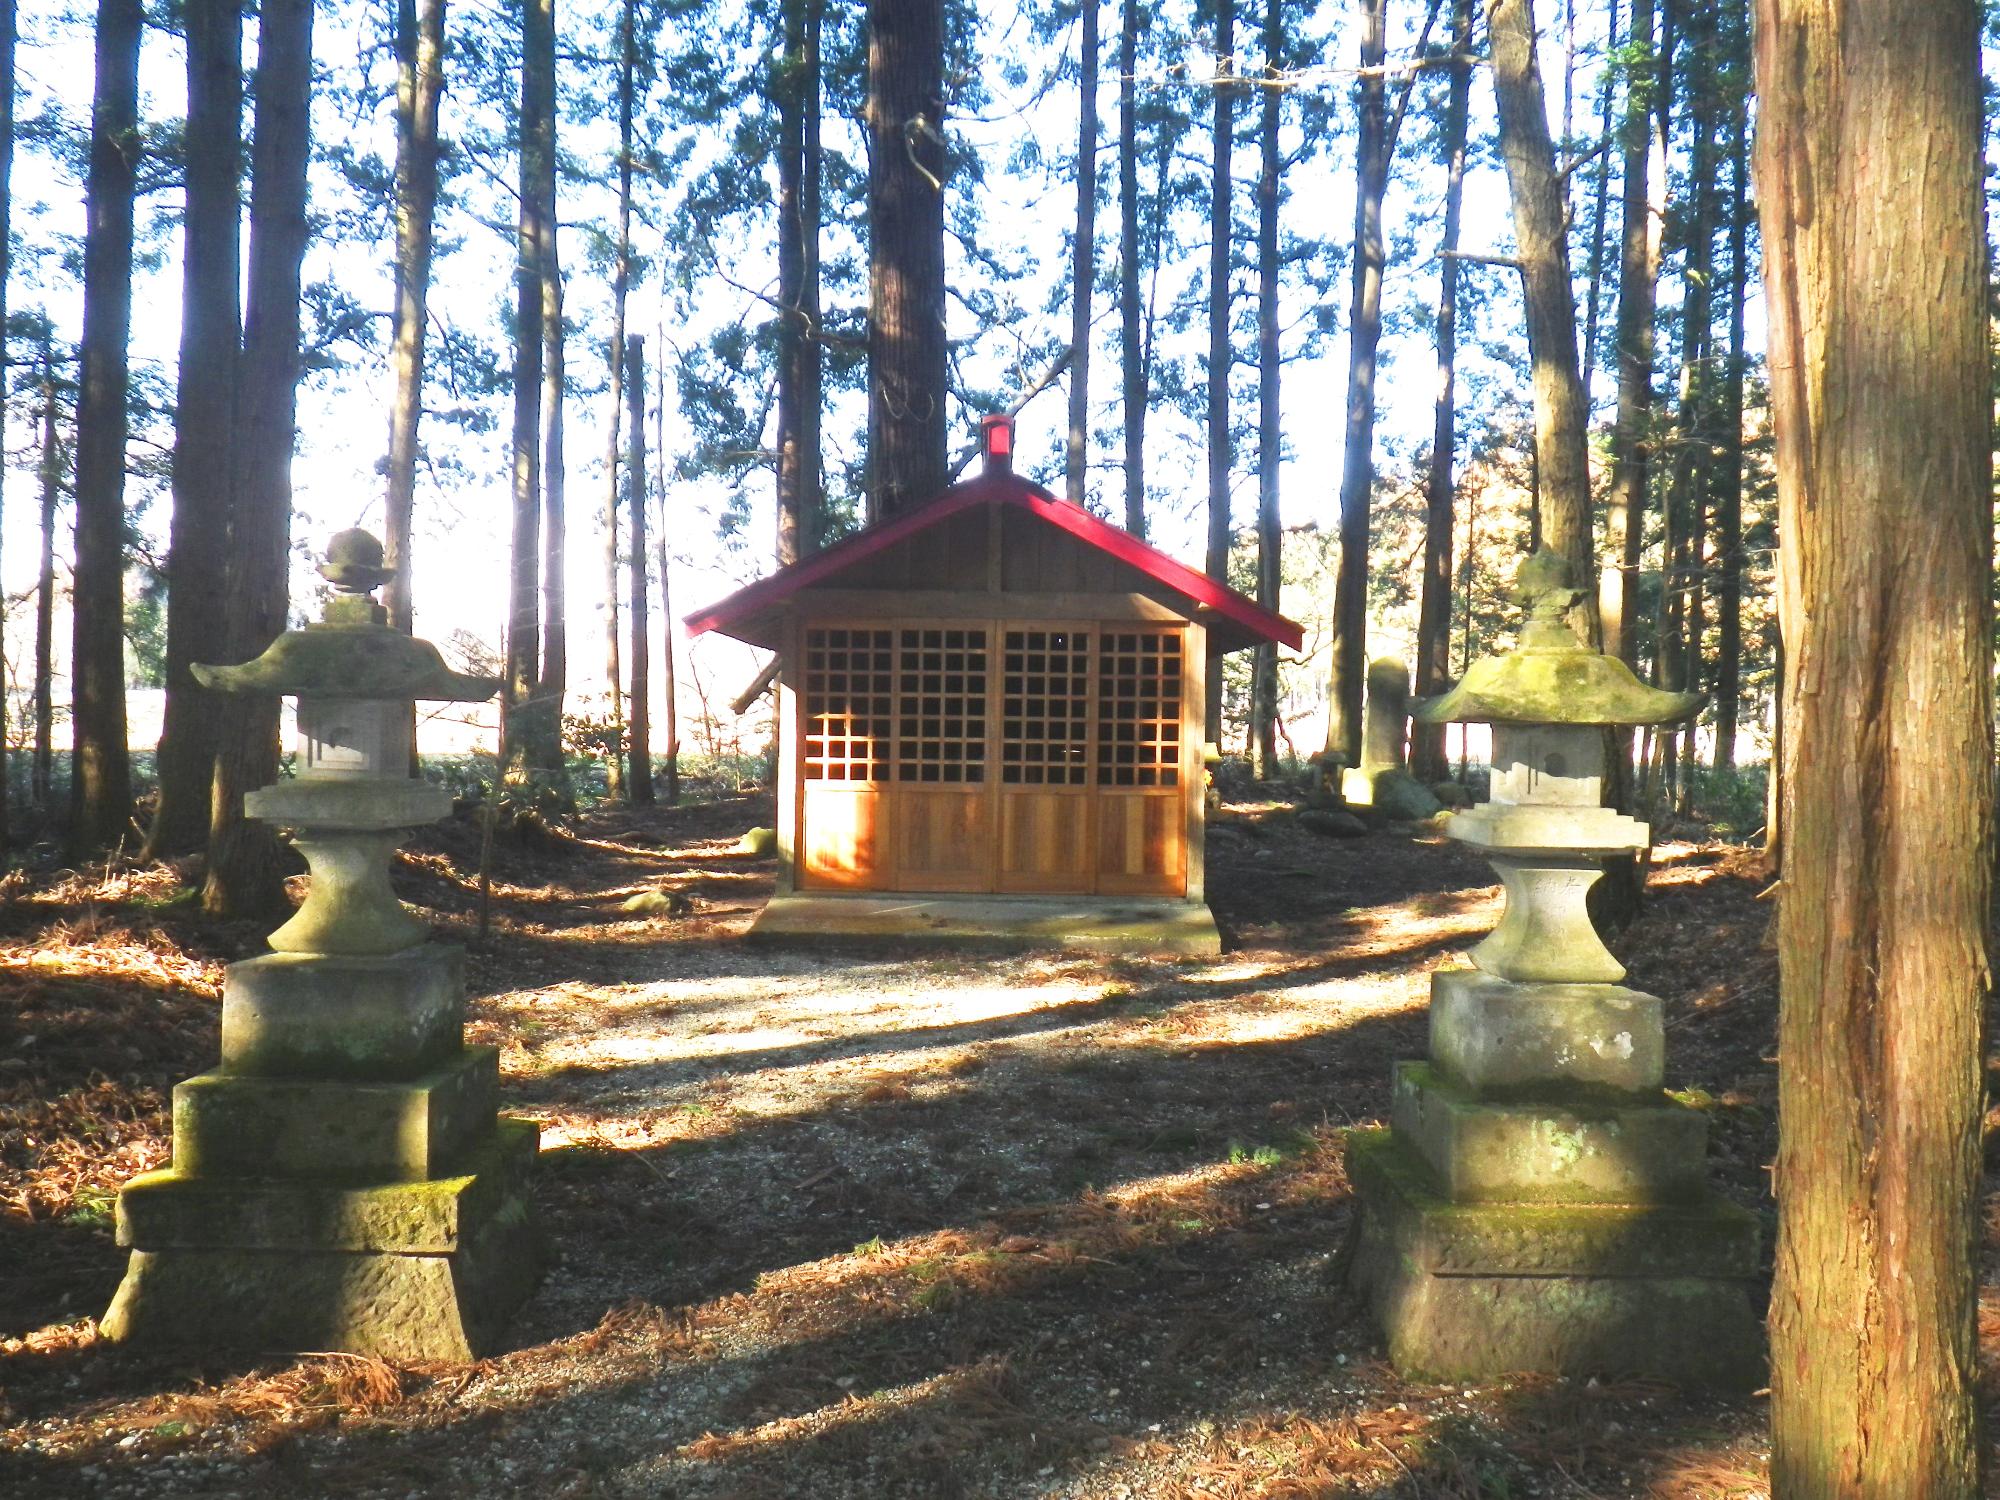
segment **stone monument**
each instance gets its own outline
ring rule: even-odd
[[[172,1168],[134,1178],[118,1198],[117,1241],[132,1250],[128,1271],[101,1326],[107,1339],[178,1346],[345,1351],[405,1359],[464,1360],[483,1352],[533,1285],[541,1257],[526,1184],[539,1142],[535,1123],[498,1116],[497,1049],[464,1045],[463,951],[427,941],[428,929],[392,895],[389,863],[402,834],[450,812],[449,794],[409,774],[415,700],[483,701],[499,683],[449,671],[433,646],[391,628],[371,592],[392,576],[374,536],[351,530],[333,537],[322,574],[335,588],[321,622],[281,635],[258,659],[238,667],[194,667],[195,678],[211,690],[297,697],[298,776],[247,796],[246,813],[293,829],[312,872],[307,900],[270,938],[271,954],[230,965],[225,978],[220,1066],[175,1087]]]
[[[1369,807],[1390,819],[1420,820],[1435,816],[1443,807],[1434,794],[1411,775],[1407,766],[1410,672],[1400,657],[1381,657],[1369,663],[1361,765],[1341,771],[1341,799],[1349,807]]]
[[[1429,1060],[1397,1065],[1390,1129],[1352,1137],[1349,1164],[1361,1201],[1361,1231],[1352,1272],[1386,1332],[1392,1362],[1407,1373],[1442,1379],[1484,1378],[1507,1372],[1652,1375],[1687,1384],[1741,1387],[1761,1379],[1759,1326],[1749,1306],[1759,1240],[1756,1218],[1707,1187],[1704,1116],[1664,1093],[1661,1000],[1620,984],[1626,973],[1592,928],[1584,901],[1607,856],[1646,848],[1647,826],[1600,805],[1607,726],[1684,723],[1700,698],[1644,687],[1620,661],[1582,646],[1563,618],[1580,595],[1562,558],[1545,547],[1522,565],[1516,591],[1528,614],[1516,651],[1476,662],[1452,691],[1417,707],[1419,723],[1486,722],[1493,726],[1491,801],[1450,818],[1449,834],[1486,853],[1507,891],[1503,921],[1470,955],[1474,965],[1433,975]]]

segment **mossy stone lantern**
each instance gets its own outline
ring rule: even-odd
[[[1429,1060],[1397,1065],[1390,1130],[1355,1137],[1349,1154],[1364,1208],[1355,1278],[1371,1299],[1397,1365],[1410,1373],[1455,1380],[1517,1371],[1655,1376],[1695,1385],[1741,1386],[1759,1379],[1759,1337],[1747,1294],[1758,1267],[1755,1217],[1716,1196],[1705,1180],[1705,1117],[1663,1092],[1664,1040],[1659,998],[1622,986],[1625,972],[1592,927],[1584,902],[1607,857],[1645,849],[1647,825],[1601,805],[1607,728],[1685,723],[1701,698],[1642,685],[1622,662],[1582,645],[1564,618],[1581,596],[1565,560],[1545,547],[1522,564],[1514,594],[1527,613],[1516,650],[1475,662],[1451,691],[1416,708],[1418,723],[1487,722],[1493,737],[1490,801],[1450,818],[1448,833],[1485,853],[1502,878],[1507,902],[1499,927],[1469,953],[1473,966],[1433,974]]]
[[[229,966],[224,989],[220,1066],[175,1087],[172,1168],[132,1180],[119,1196],[118,1239],[134,1253],[102,1328],[108,1339],[195,1348],[336,1350],[405,1359],[469,1359],[489,1347],[538,1274],[539,1246],[526,1185],[539,1137],[534,1123],[498,1116],[497,1049],[464,1045],[463,951],[428,941],[428,928],[394,898],[389,865],[402,833],[448,814],[449,795],[409,774],[415,700],[483,701],[499,683],[449,671],[434,647],[391,628],[371,592],[390,577],[379,541],[364,531],[334,536],[322,574],[335,588],[320,622],[282,635],[252,663],[192,669],[204,688],[298,699],[299,775],[245,797],[250,815],[293,828],[312,870],[307,900],[270,938],[272,953]]]

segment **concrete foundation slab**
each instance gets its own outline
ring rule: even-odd
[[[1398,1370],[1417,1379],[1483,1379],[1514,1372],[1659,1378],[1690,1386],[1748,1389],[1763,1382],[1761,1329],[1749,1301],[1759,1237],[1755,1217],[1712,1196],[1683,1207],[1468,1205],[1447,1200],[1414,1153],[1384,1131],[1351,1135],[1348,1166],[1364,1207],[1351,1280],[1372,1306]]]
[[[1431,1168],[1445,1194],[1456,1202],[1564,1203],[1664,1203],[1696,1201],[1705,1193],[1706,1121],[1700,1113],[1657,1094],[1650,1103],[1593,1100],[1498,1102],[1479,1099],[1423,1062],[1397,1064],[1392,1105],[1392,1127]]]
[[[750,940],[786,944],[887,940],[1023,948],[1071,948],[1102,952],[1165,953],[1212,956],[1221,952],[1220,933],[1205,902],[1092,896],[1052,897],[870,893],[866,894],[800,893],[772,897],[749,931]]]

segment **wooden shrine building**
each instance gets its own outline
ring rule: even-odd
[[[1267,641],[1298,648],[1299,627],[1011,471],[1012,420],[985,419],[983,473],[687,617],[691,636],[715,630],[779,654],[778,885],[754,935],[998,937],[1116,947],[1216,952],[1220,943],[1203,895],[1205,681],[1221,655]]]

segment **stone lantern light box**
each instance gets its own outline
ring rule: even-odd
[[[246,796],[248,814],[290,829],[312,872],[305,902],[269,939],[273,952],[229,966],[224,989],[220,1067],[175,1087],[172,1167],[132,1180],[118,1200],[118,1241],[133,1250],[126,1277],[102,1325],[107,1338],[200,1348],[327,1349],[409,1359],[464,1359],[488,1347],[536,1277],[540,1250],[526,1185],[539,1137],[534,1123],[499,1116],[496,1049],[465,1045],[463,951],[427,941],[430,929],[395,898],[388,874],[401,836],[450,812],[449,794],[410,774],[415,700],[483,701],[499,683],[450,671],[432,645],[391,628],[371,592],[390,577],[379,541],[363,531],[334,536],[322,574],[336,590],[319,622],[281,635],[257,660],[237,666],[193,668],[210,690],[297,698],[298,776]]]
[[[1622,662],[1583,646],[1564,619],[1580,595],[1561,556],[1545,548],[1522,564],[1515,594],[1528,613],[1515,651],[1474,662],[1451,692],[1417,706],[1419,722],[1488,722],[1493,732],[1491,800],[1450,818],[1449,835],[1483,852],[1499,873],[1507,898],[1501,923],[1469,953],[1472,967],[1443,967],[1432,976],[1430,1058],[1397,1065],[1389,1131],[1357,1135],[1349,1159],[1364,1209],[1354,1279],[1370,1299],[1400,1369],[1437,1378],[1476,1378],[1512,1372],[1651,1375],[1691,1384],[1741,1385],[1759,1378],[1759,1339],[1747,1292],[1758,1266],[1755,1216],[1717,1196],[1706,1182],[1704,1116],[1663,1092],[1665,1048],[1660,999],[1623,985],[1627,972],[1598,937],[1585,905],[1607,857],[1645,850],[1651,830],[1601,803],[1607,727],[1684,723],[1701,699],[1641,685]]]

